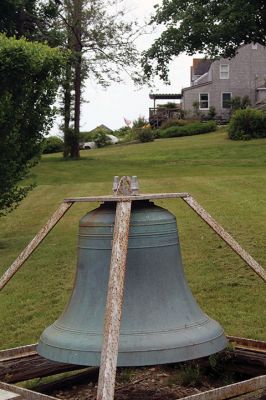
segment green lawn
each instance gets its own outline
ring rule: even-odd
[[[0,220],[0,268],[3,273],[58,206],[64,197],[94,195],[111,193],[113,175],[138,175],[142,192],[188,191],[213,215],[258,262],[266,266],[265,234],[266,230],[266,139],[238,142],[229,141],[224,131],[214,133],[182,138],[157,140],[146,144],[122,145],[82,152],[80,161],[62,161],[60,154],[44,156],[40,164],[32,170],[31,179],[36,180],[37,186],[15,211]],[[194,295],[205,312],[220,322],[228,334],[265,340],[266,304],[265,287],[261,279],[256,275],[180,200],[164,200],[157,202],[176,214],[178,223],[185,271]],[[63,309],[71,290],[75,268],[78,219],[97,204],[81,204],[74,206],[1,293],[0,313],[1,317],[0,336],[0,347],[5,348],[35,342],[45,326],[55,320]]]

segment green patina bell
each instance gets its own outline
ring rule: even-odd
[[[138,366],[177,362],[199,358],[215,353],[225,348],[227,341],[220,325],[202,312],[192,295],[184,276],[175,216],[166,210],[147,201],[135,201],[132,205],[132,209],[128,247],[125,288],[120,335],[118,359],[118,366]],[[77,274],[71,298],[65,310],[58,320],[46,329],[41,336],[37,350],[40,355],[55,361],[84,365],[99,366],[103,337],[104,319],[115,215],[115,204],[109,202],[90,212],[80,220]]]

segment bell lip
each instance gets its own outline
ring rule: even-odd
[[[149,353],[150,352],[158,352],[171,350],[175,350],[187,348],[191,348],[195,346],[199,346],[209,344],[207,343],[212,343],[216,341],[223,337],[227,340],[225,336],[224,331],[220,331],[218,335],[212,337],[204,340],[199,340],[195,343],[190,343],[182,344],[174,346],[173,345],[168,347],[164,344],[161,348],[157,345],[153,347],[147,348],[142,348],[135,345],[133,349],[125,346],[121,349],[119,349],[119,354],[143,353],[145,352]],[[37,350],[39,347],[44,347],[53,349],[56,351],[61,351],[83,354],[81,353],[87,354],[91,353],[93,354],[102,352],[99,347],[85,349],[83,348],[80,349],[72,347],[72,348],[64,346],[61,347],[57,345],[48,343],[41,337],[39,342],[37,346]],[[173,330],[171,333],[175,333]],[[160,332],[157,333],[160,335]],[[120,335],[120,337],[124,335]],[[94,335],[97,336],[99,335]]]
[[[177,347],[169,349],[159,349],[138,351],[123,351],[118,353],[118,358],[117,367],[131,367],[157,365],[164,364],[168,364],[193,360],[209,356],[225,349],[228,344],[228,341],[223,332],[221,335],[213,339],[200,343],[188,345],[184,347]],[[87,366],[100,366],[101,352],[97,350],[93,351],[80,351],[60,349],[44,343],[40,339],[40,341],[37,347],[37,353],[41,356],[50,360],[65,363]],[[81,352],[84,357],[79,357]]]

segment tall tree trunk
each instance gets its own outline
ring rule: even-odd
[[[20,7],[17,11],[16,20],[16,27],[17,35],[16,33],[17,38],[20,38],[25,35],[25,26],[26,14],[23,8],[24,7]]]
[[[63,127],[64,131],[64,158],[79,158],[79,143],[81,104],[82,66],[81,20],[83,0],[71,0],[69,1],[65,1],[66,18],[67,40],[67,46],[70,50],[72,54],[66,67],[65,83],[63,88],[64,94],[64,109],[63,111],[64,123]],[[74,121],[74,126],[70,123]],[[74,90],[74,95],[72,94],[72,90]]]
[[[79,151],[79,144],[80,122],[81,100],[81,92],[82,76],[81,72],[82,56],[81,30],[82,6],[82,0],[74,0],[74,20],[73,33],[75,57],[74,76],[74,90],[75,94],[74,101],[74,125],[73,140],[71,148],[71,158],[77,158],[80,156]]]
[[[64,109],[63,114],[64,120],[64,124],[63,128],[64,132],[64,151],[63,155],[65,159],[66,158],[70,155],[71,145],[71,129],[70,125],[71,115],[71,77],[72,73],[71,68],[71,62],[69,61],[66,66],[65,77],[65,81],[63,91],[64,89]]]
[[[79,142],[80,124],[81,102],[81,85],[82,81],[81,72],[81,54],[77,54],[75,65],[74,88],[75,95],[74,102],[74,125],[73,140],[71,148],[71,158],[77,158],[80,156],[79,151]]]

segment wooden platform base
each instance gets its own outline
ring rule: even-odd
[[[19,387],[12,384],[34,378],[54,375],[62,372],[80,370],[81,371],[68,378],[61,378],[53,382],[43,385],[46,393],[58,386],[80,381],[92,382],[98,379],[98,368],[91,368],[54,362],[45,359],[39,356],[36,352],[36,345],[31,345],[0,351],[0,400],[24,399],[29,400],[56,400],[56,398]],[[252,378],[247,380],[187,397],[181,400],[222,400],[226,399],[243,400],[266,400],[266,342],[257,341],[243,338],[231,337],[227,337],[234,345],[234,367],[239,371]]]

